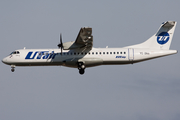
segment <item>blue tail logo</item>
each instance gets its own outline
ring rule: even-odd
[[[167,43],[168,42],[170,37],[168,33],[167,32],[164,32],[160,33],[157,37],[157,42],[162,45]]]

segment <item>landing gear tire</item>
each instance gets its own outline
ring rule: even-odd
[[[15,65],[11,65],[11,71],[14,72],[15,70]]]
[[[16,70],[13,68],[10,70],[13,72]]]
[[[82,76],[85,72],[85,70],[83,69],[79,69],[79,72]]]
[[[83,62],[79,62],[78,65],[79,72],[82,76],[85,72],[85,66]]]

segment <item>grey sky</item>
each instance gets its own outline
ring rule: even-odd
[[[178,54],[152,60],[132,65],[112,66],[102,66],[91,68],[87,68],[86,72],[83,76],[79,75],[78,70],[64,67],[16,67],[15,73],[11,73],[9,65],[0,64],[0,120],[55,120],[59,119],[64,120],[138,120],[180,120],[180,64],[179,66],[180,57],[178,52]],[[179,39],[180,29],[179,25],[180,19],[179,13],[180,11],[179,5],[180,1],[176,0],[149,0],[151,1],[139,0],[134,1],[126,0],[93,0],[89,1],[79,0],[37,0],[33,1],[17,0],[0,0],[0,35],[1,45],[0,43],[1,59],[2,59],[15,49],[30,48],[56,48],[59,41],[59,33],[62,33],[64,42],[75,40],[81,27],[88,26],[93,28],[94,43],[94,47],[122,47],[139,43],[144,41],[153,35],[158,29],[162,22],[170,20],[174,20],[178,22],[170,49],[179,50],[180,43]]]

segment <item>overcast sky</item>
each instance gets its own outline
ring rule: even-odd
[[[14,73],[11,72],[10,67],[2,63],[0,65],[0,120],[180,120],[180,55],[178,54],[151,60],[131,65],[101,66],[86,69],[85,75],[79,75],[78,69],[69,68],[56,66],[52,67],[17,67]],[[94,39],[94,47],[123,47],[143,42],[154,34],[158,29],[162,22],[172,20],[180,22],[180,0],[138,0],[134,1],[126,0],[54,0],[0,0],[0,43],[1,60],[16,49],[29,48],[56,48],[59,41],[59,33],[62,33],[64,42],[72,41],[76,39],[78,33],[81,27],[87,26],[92,27]],[[178,23],[177,25],[172,43],[170,48],[174,50],[180,50],[180,40],[178,35],[180,34],[180,27]]]

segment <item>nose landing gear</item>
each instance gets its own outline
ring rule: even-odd
[[[79,62],[78,65],[79,72],[82,76],[85,72],[85,66],[83,62]]]
[[[85,70],[83,69],[79,69],[79,72],[82,76],[84,74]]]
[[[11,71],[14,72],[15,70],[15,65],[11,65]]]

